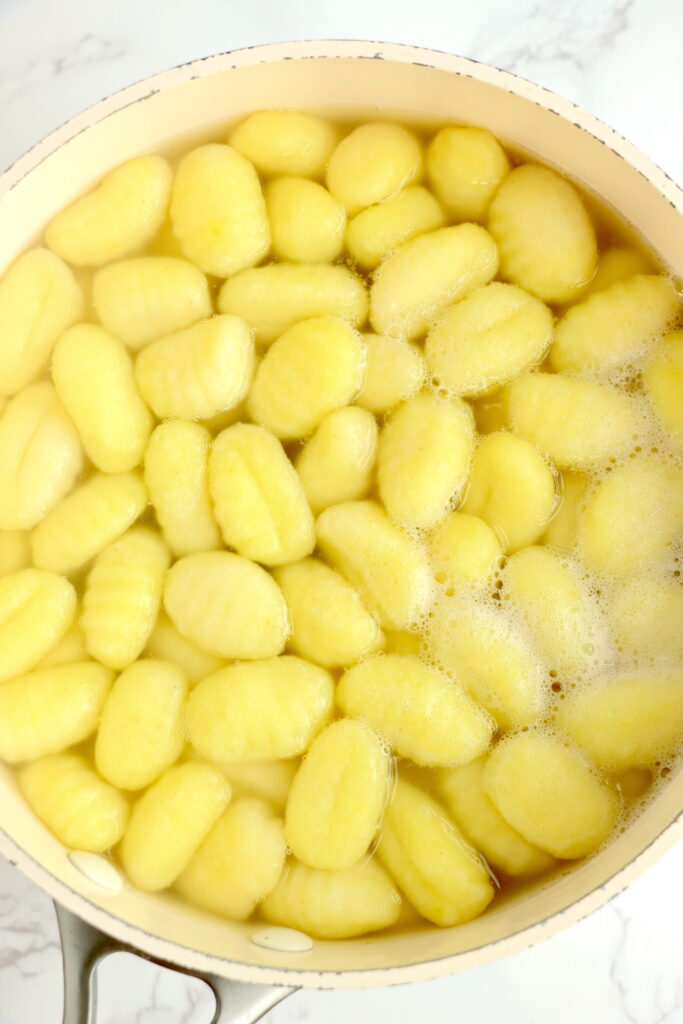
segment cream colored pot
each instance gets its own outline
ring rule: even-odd
[[[89,187],[110,167],[140,153],[168,146],[171,139],[219,133],[226,122],[255,109],[276,106],[314,108],[334,116],[398,115],[406,121],[469,122],[487,127],[518,150],[559,168],[625,216],[679,277],[683,277],[683,193],[666,175],[611,129],[553,93],[501,71],[462,58],[410,47],[360,42],[307,42],[259,47],[212,57],[162,73],[104,100],[48,137],[0,178],[0,273],[39,233],[49,218]],[[249,941],[255,925],[223,922],[182,905],[166,895],[149,895],[127,888],[115,893],[92,883],[71,864],[63,847],[39,824],[18,795],[10,773],[0,769],[0,851],[58,902],[66,952],[68,1024],[87,1020],[87,979],[90,967],[104,952],[122,945],[155,960],[206,977],[224,1004],[214,1020],[253,1021],[295,987],[346,988],[420,981],[476,967],[540,941],[602,905],[662,854],[683,832],[681,779],[671,781],[635,824],[598,856],[559,878],[497,902],[490,913],[463,926],[341,942],[319,942],[307,953],[265,951]]]

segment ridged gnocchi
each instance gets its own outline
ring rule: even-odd
[[[443,128],[432,139],[427,152],[427,170],[430,182],[436,195],[452,217],[459,221],[482,221],[486,216],[490,203],[511,167],[508,158],[497,139],[489,132],[480,128],[462,126]]]
[[[376,420],[367,410],[353,406],[345,406],[331,412],[322,420],[314,434],[307,442],[295,460],[295,467],[300,478],[310,506],[315,515],[333,504],[365,497],[370,489],[376,460],[378,432]]]
[[[356,399],[356,404],[376,414],[382,414],[404,400],[410,398],[420,390],[426,375],[426,365],[420,348],[416,345],[397,338],[383,335],[363,334],[366,350],[366,361],[365,378],[362,388]]]
[[[350,220],[346,228],[345,240],[348,251],[355,262],[366,271],[373,270],[404,243],[421,234],[443,227],[445,222],[444,212],[435,198],[424,187],[413,185],[382,201],[367,207]]]
[[[0,682],[23,673],[34,667],[61,638],[69,627],[75,614],[77,598],[73,584],[59,574],[28,567],[0,578]]]
[[[286,109],[256,111],[250,115],[233,129],[228,140],[230,144],[257,167],[260,172],[269,175],[298,175],[317,177],[323,173],[337,140],[337,134],[333,126],[323,119],[306,112]]]
[[[646,393],[653,404],[659,418],[667,430],[679,444],[683,443],[683,331],[674,331],[664,337],[647,366],[643,372],[643,383]]]
[[[389,122],[378,121],[359,126],[341,140],[331,155],[327,168],[326,181],[331,194],[343,204],[351,215],[363,208],[388,199],[404,187],[419,179],[423,170],[423,155],[419,141],[415,135],[402,126]]]
[[[340,256],[343,248],[346,213],[343,205],[333,198],[323,186],[306,178],[282,177],[268,183],[265,192],[266,205],[271,229],[273,251],[278,259],[295,262],[332,262]]]

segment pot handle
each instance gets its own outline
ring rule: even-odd
[[[61,939],[63,957],[64,989],[63,1024],[95,1024],[97,1003],[95,969],[100,960],[115,952],[127,952],[169,969],[204,981],[214,993],[216,1010],[210,1024],[254,1024],[273,1007],[297,989],[289,987],[270,986],[230,980],[211,974],[195,973],[173,964],[150,957],[135,948],[119,942],[85,922],[55,902],[55,908]]]

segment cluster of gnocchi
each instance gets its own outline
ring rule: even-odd
[[[34,812],[67,848],[112,854],[134,886],[149,892],[171,888],[188,903],[238,921],[256,914],[323,939],[347,938],[419,919],[450,927],[480,915],[508,880],[532,878],[600,848],[673,762],[683,725],[683,596],[678,569],[683,523],[683,337],[680,294],[640,251],[597,226],[578,191],[553,169],[512,160],[492,134],[475,127],[444,127],[428,139],[397,123],[373,122],[346,130],[303,112],[274,110],[251,114],[227,136],[186,153],[174,166],[157,154],[131,159],[53,219],[40,246],[21,255],[0,284],[0,758],[17,768],[18,786]]]

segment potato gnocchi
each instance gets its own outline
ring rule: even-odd
[[[223,134],[172,155],[133,156],[52,219],[39,243],[19,256],[0,278],[0,754],[37,819],[67,848],[110,856],[139,890],[164,891],[224,920],[281,924],[325,942],[431,925],[450,928],[476,918],[510,886],[530,885],[597,851],[656,795],[679,765],[683,715],[683,587],[683,301],[677,285],[642,246],[556,170],[523,161],[481,126],[406,126],[387,119],[342,125],[302,110],[253,111]]]

